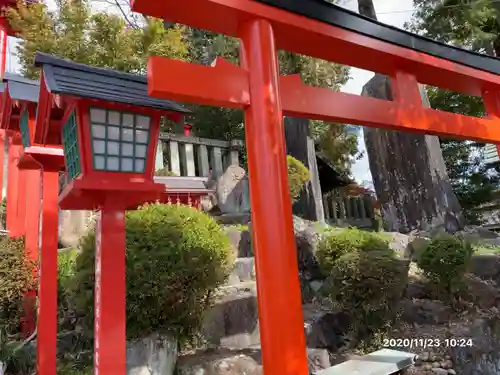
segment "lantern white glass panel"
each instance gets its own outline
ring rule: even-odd
[[[100,125],[94,124],[91,126],[92,132],[92,136],[98,138],[105,138],[106,134],[106,128],[104,125]]]
[[[115,126],[109,126],[108,129],[108,138],[111,140],[119,140],[120,138],[120,128]]]
[[[120,112],[114,111],[108,111],[108,123],[112,125],[121,125],[121,117]]]
[[[96,122],[101,123],[106,123],[106,110],[98,108],[91,108],[90,113],[90,119],[92,123]]]
[[[103,170],[105,167],[105,157],[103,156],[95,156],[94,159],[94,165],[95,169],[99,170]]]
[[[138,143],[146,143],[148,142],[148,138],[149,132],[142,130],[136,130],[135,133],[135,141]]]
[[[107,144],[108,147],[107,152],[110,155],[119,155],[119,151],[120,145],[118,142],[113,142],[109,141]]]
[[[134,130],[132,129],[121,128],[122,136],[122,141],[131,142],[135,141],[134,140]]]
[[[150,132],[151,120],[149,116],[104,109],[105,108],[90,108],[92,143],[92,148],[94,160],[94,170],[135,173],[144,173],[148,148]]]
[[[136,118],[136,124],[137,128],[149,130],[150,126],[150,117],[141,115],[137,115]]]
[[[143,159],[136,159],[135,162],[135,171],[139,173],[144,171],[145,165],[145,160]]]
[[[107,160],[107,170],[115,171],[119,171],[120,169],[120,161],[118,157],[108,157]]]
[[[94,140],[93,143],[93,150],[94,154],[104,154],[105,152],[105,145],[106,145],[105,141],[98,140]]]
[[[124,172],[133,172],[134,170],[134,163],[132,158],[122,158],[121,163],[121,170]]]
[[[134,115],[126,113],[124,113],[122,118],[122,122],[121,125],[125,127],[134,127]]]
[[[134,155],[134,148],[132,143],[124,143],[122,144],[121,155],[124,156],[133,157]]]
[[[147,149],[146,145],[136,145],[135,152],[135,157],[142,158],[146,158],[146,153]]]

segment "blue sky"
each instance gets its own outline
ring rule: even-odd
[[[411,0],[373,0],[379,21],[398,27],[403,27],[403,24],[411,18],[413,5]],[[364,71],[359,69],[353,68],[351,72],[351,78],[347,84],[340,90],[342,91],[359,95],[364,84],[373,76],[373,72]],[[362,159],[356,162],[352,169],[353,174],[356,180],[360,183],[367,181],[371,182],[372,178],[369,168],[368,159],[365,155]],[[9,38],[8,47],[9,54],[7,60],[7,70],[13,72],[19,70],[19,65],[15,53],[16,40],[13,38]],[[357,0],[341,0],[341,5],[350,10],[357,11]],[[101,10],[105,8],[112,10],[109,5],[102,1],[94,0],[95,8]],[[361,133],[358,146],[361,151],[365,150],[364,140]],[[55,7],[54,0],[45,0],[50,9]]]

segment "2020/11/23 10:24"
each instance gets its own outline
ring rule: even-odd
[[[448,338],[444,339],[432,338],[394,338],[390,339],[383,339],[383,347],[400,348],[426,348],[449,347],[472,347],[473,343],[472,339],[468,338]]]

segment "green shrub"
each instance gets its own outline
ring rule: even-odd
[[[291,156],[287,154],[288,179],[290,194],[292,202],[296,201],[299,197],[307,182],[310,178],[309,170],[305,167],[303,163]]]
[[[397,307],[406,283],[407,267],[400,261],[387,252],[374,251],[366,252],[357,249],[351,252],[342,255],[332,264],[331,273],[326,282],[323,290],[342,310],[348,313],[353,317],[352,330],[362,337],[373,334],[396,318]]]
[[[163,176],[161,177],[170,176],[177,176],[177,174],[171,171],[166,168],[162,168],[155,171],[155,176]]]
[[[188,206],[152,204],[127,213],[126,222],[126,235],[127,335],[130,340],[144,337],[154,332],[172,334],[181,340],[191,338],[200,327],[204,311],[211,300],[212,292],[226,280],[232,267],[232,252],[229,239],[218,224],[209,216]],[[91,232],[82,240],[81,251],[76,262],[76,272],[71,288],[74,306],[82,324],[91,332],[93,319],[94,260],[95,248],[95,233]]]
[[[329,274],[336,260],[340,258],[342,255],[356,251],[368,252],[371,251],[377,251],[393,255],[394,253],[389,246],[389,241],[381,234],[365,231],[355,228],[350,228],[331,232],[322,236],[318,244],[317,256],[320,266],[326,274]]]
[[[446,234],[441,234],[433,239],[423,248],[418,257],[417,262],[418,266],[424,271],[425,275],[439,286],[440,290],[451,296],[458,292],[462,285],[463,277],[467,270],[471,258],[474,251],[470,243],[459,237]]]
[[[16,341],[8,341],[5,332],[0,332],[0,360],[5,366],[4,370],[6,375],[24,375],[33,374],[36,366],[36,351],[34,346],[28,344],[24,345],[22,342]]]
[[[33,276],[34,264],[26,259],[25,254],[24,238],[19,238],[11,239],[7,237],[3,237],[0,241],[0,328],[10,334],[19,332],[18,331],[22,314],[24,294],[36,286],[36,281]]]

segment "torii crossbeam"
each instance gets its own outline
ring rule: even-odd
[[[500,60],[441,44],[379,23],[320,0],[186,0],[182,1],[132,0],[132,10],[141,13],[239,38],[241,42],[240,68],[219,59],[212,68],[159,57],[151,57],[148,68],[149,95],[201,104],[244,109],[251,200],[253,241],[256,260],[259,317],[264,371],[268,375],[306,375],[308,371],[290,199],[287,186],[283,116],[287,115],[385,128],[472,139],[500,144]],[[387,101],[334,92],[304,85],[298,76],[279,76],[277,48],[384,74],[391,77],[394,101]],[[418,82],[472,95],[483,96],[489,118],[475,118],[425,108],[421,100]]]

